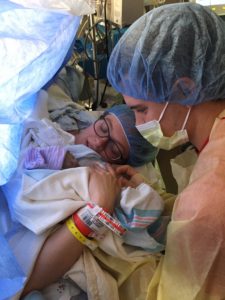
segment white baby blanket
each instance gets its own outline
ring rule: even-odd
[[[72,214],[78,209],[84,205],[86,201],[90,201],[92,198],[88,190],[88,185],[89,167],[79,167],[57,171],[40,169],[24,171],[21,190],[13,205],[15,216],[17,220],[36,234],[40,234],[49,229]],[[121,195],[120,204],[117,209],[117,216],[123,220],[123,225],[129,229],[124,238],[128,244],[137,245],[137,235],[143,239],[143,243],[138,246],[152,252],[158,252],[162,250],[164,246],[160,244],[146,232],[146,228],[157,220],[160,216],[163,209],[163,202],[161,198],[149,185],[143,183],[136,188],[127,188],[122,191]],[[136,222],[133,221],[142,219],[140,224],[144,226],[135,226]],[[104,243],[104,239],[101,243]]]

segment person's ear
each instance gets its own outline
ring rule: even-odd
[[[187,77],[182,77],[177,80],[176,81],[173,85],[171,93],[169,97],[168,102],[176,102],[181,104],[184,103],[193,96],[196,90],[196,87],[194,82],[191,78]]]

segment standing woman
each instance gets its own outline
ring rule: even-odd
[[[113,87],[124,96],[125,102],[134,109],[136,116],[136,123],[140,132],[151,144],[162,149],[168,150],[188,141],[194,145],[199,156],[188,185],[178,196],[175,202],[171,222],[168,228],[166,251],[149,286],[148,300],[225,300],[225,149],[225,22],[208,8],[192,3],[180,3],[162,6],[147,13],[133,24],[123,36],[114,49],[110,58],[108,69],[108,78]]]

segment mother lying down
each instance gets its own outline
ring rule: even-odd
[[[135,127],[134,113],[125,105],[110,108],[92,125],[78,132],[65,133],[59,126],[47,120],[42,120],[39,124],[32,122],[32,126],[27,126],[23,144],[22,159],[25,168],[23,176],[23,185],[20,195],[15,201],[14,206],[16,218],[25,226],[37,234],[41,234],[49,230],[49,235],[44,244],[37,259],[31,275],[23,292],[23,296],[34,290],[41,290],[60,279],[67,272],[67,277],[71,278],[87,293],[89,298],[93,297],[93,289],[98,290],[98,299],[104,299],[108,293],[114,293],[113,299],[119,299],[118,285],[115,289],[115,279],[113,275],[119,268],[118,264],[125,260],[131,264],[135,261],[143,265],[143,261],[156,265],[151,253],[158,253],[164,249],[165,229],[169,218],[163,215],[164,204],[162,198],[146,183],[146,179],[129,166],[123,166],[111,167],[100,160],[121,164],[128,163],[134,166],[140,166],[154,159],[156,151],[140,134]],[[106,270],[98,270],[98,275],[105,283],[105,293],[90,275],[99,265],[96,259],[103,260],[108,272],[109,279],[105,274]],[[81,261],[87,261],[84,267],[80,268],[87,276],[85,284],[80,283],[82,276],[77,276]],[[77,165],[87,166],[91,165],[97,160],[101,164],[94,168],[72,168]],[[110,220],[111,227],[101,221],[101,214]],[[113,257],[114,263],[107,266],[108,255]],[[81,156],[86,154],[87,146],[96,152],[89,150],[87,159]],[[121,277],[128,277],[129,267]],[[71,168],[60,171],[56,169],[69,168],[71,163]]]
[[[135,117],[133,111],[125,105],[117,105],[107,110],[91,125],[81,130],[70,130],[67,132],[61,129],[60,125],[45,119],[38,121],[30,121],[26,126],[24,140],[22,146],[22,150],[26,153],[25,158],[24,165],[26,169],[39,168],[60,169],[62,168],[75,167],[79,165],[85,165],[86,161],[82,163],[82,157],[87,158],[94,157],[94,160],[99,159],[112,163],[121,164],[129,164],[135,167],[154,160],[157,149],[144,139],[135,127]],[[77,145],[84,145],[85,147]]]

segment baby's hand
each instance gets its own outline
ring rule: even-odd
[[[123,166],[114,167],[119,183],[121,187],[130,187],[135,188],[140,184],[144,182],[145,182],[143,176],[133,168],[131,166],[127,165],[123,165]]]

